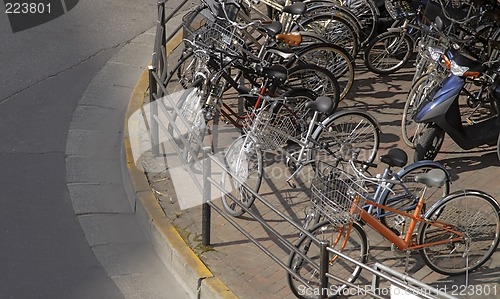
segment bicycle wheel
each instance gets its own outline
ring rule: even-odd
[[[349,1],[341,1],[341,4],[349,9],[359,20],[361,24],[362,28],[362,34],[360,37],[361,42],[361,46],[365,45],[373,36],[376,30],[380,13],[373,0],[353,0]]]
[[[456,275],[475,270],[485,263],[497,249],[500,236],[500,208],[496,200],[484,192],[476,190],[465,190],[452,193],[434,206],[426,214],[424,218],[444,224],[446,227],[464,234],[460,241],[452,241],[459,235],[423,222],[419,231],[419,245],[429,244],[420,251],[425,263],[433,270],[444,275]],[[432,244],[445,241],[443,244]]]
[[[299,29],[313,32],[325,38],[330,42],[343,48],[353,57],[355,57],[359,51],[358,37],[356,32],[349,22],[333,14],[327,13],[322,13],[318,14],[315,14],[300,21]]]
[[[194,81],[197,64],[197,59],[193,52],[189,50],[184,50],[181,55],[176,65],[169,71],[167,76],[164,82],[167,87],[167,90],[174,90],[178,89],[179,83],[184,89],[191,87]]]
[[[500,161],[500,135],[499,135],[497,143],[497,153],[499,161]]]
[[[174,115],[174,120],[184,141],[180,140],[182,151],[183,162],[190,163],[197,159],[203,145],[203,140],[205,136],[207,128],[205,118],[205,114],[203,110],[203,106],[205,102],[204,97],[204,92],[203,79],[199,79],[193,83],[193,87],[186,89],[177,104],[179,108],[182,118],[175,114]]]
[[[288,261],[288,267],[297,275],[308,283],[308,285],[304,285],[296,278],[291,274],[287,272],[287,281],[293,293],[299,298],[318,298],[319,291],[325,291],[320,289],[319,265],[320,259],[320,246],[305,234],[299,240],[296,246],[298,251],[302,252],[306,256],[314,263],[312,264],[293,250]],[[360,263],[365,263],[367,259],[368,249],[368,241],[365,233],[361,226],[355,222],[350,225],[342,227],[336,227],[326,221],[317,224],[310,230],[311,234],[321,241],[328,241],[330,247],[352,258]],[[349,261],[329,251],[328,273],[334,276],[345,280],[352,283],[356,280],[362,269],[358,264]],[[328,298],[336,297],[339,294],[348,286],[330,278],[327,285]]]
[[[413,118],[420,104],[429,94],[441,81],[438,77],[442,74],[425,74],[418,79],[412,86],[406,100],[401,123],[402,137],[405,144],[412,148],[415,148],[415,138],[423,125],[423,124],[415,122]]]
[[[328,163],[329,160],[335,159],[332,155],[340,156],[348,161],[353,149],[359,149],[358,160],[368,162],[372,162],[376,156],[379,146],[379,127],[375,120],[368,114],[362,111],[348,110],[343,110],[333,114],[322,122],[315,131],[312,136],[316,143],[322,147],[315,154],[317,159]]]
[[[240,182],[246,183],[247,186],[257,193],[259,191],[262,180],[263,172],[263,161],[261,151],[256,148],[253,141],[248,136],[241,136],[230,145],[225,154],[225,161],[227,170],[231,172],[231,176],[224,170],[221,177],[221,186],[223,189],[221,196],[223,206],[227,213],[233,216],[240,216],[246,211],[235,201],[238,201],[246,207],[250,207],[253,203],[256,197],[247,189]]]
[[[355,71],[354,70],[354,63],[351,55],[342,48],[336,45],[328,43],[324,43],[320,44],[316,44],[310,45],[298,51],[297,54],[298,60],[294,63],[309,63],[324,67],[330,71],[335,77],[338,83],[340,90],[340,100],[344,99],[351,88],[353,84]]]
[[[384,206],[388,206],[409,213],[413,213],[418,201],[421,197],[425,197],[425,206],[423,212],[425,212],[425,207],[429,207],[436,203],[439,199],[444,198],[449,192],[451,183],[448,179],[442,187],[428,187],[415,181],[415,177],[420,174],[426,173],[433,169],[443,169],[443,166],[434,162],[427,162],[415,163],[409,165],[397,173],[402,185],[397,184],[391,185],[381,194],[381,202]],[[386,226],[397,232],[402,236],[406,233],[409,223],[411,219],[379,208],[380,221]],[[397,179],[395,176],[393,179]]]
[[[409,59],[413,49],[413,41],[407,34],[400,32],[385,32],[374,38],[366,47],[364,53],[364,61],[367,68],[371,71],[377,74],[391,74],[402,68]]]
[[[340,94],[340,87],[334,75],[328,69],[312,64],[299,64],[287,70],[288,72],[288,77],[286,83],[279,87],[285,91],[297,88],[304,88],[313,91],[318,96],[328,96],[334,100],[338,101]]]
[[[354,14],[351,10],[346,7],[332,2],[328,0],[315,0],[311,1],[305,1],[307,8],[306,14],[303,16],[306,18],[312,15],[320,13],[327,13],[334,14],[339,17],[345,20],[352,26],[356,33],[358,37],[358,45],[360,45],[362,41],[360,40],[363,35],[364,37],[364,32],[362,32],[362,25],[360,21]]]

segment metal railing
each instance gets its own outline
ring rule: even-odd
[[[454,298],[436,289],[378,263],[371,267],[357,261],[330,247],[326,241],[317,238],[290,217],[274,206],[265,198],[257,193],[227,168],[223,159],[211,152],[211,147],[205,147],[202,140],[188,140],[185,136],[193,136],[191,132],[186,132],[180,129],[179,125],[189,128],[190,124],[173,98],[168,96],[166,79],[167,75],[169,47],[168,42],[181,32],[181,25],[175,27],[171,34],[167,36],[167,23],[187,4],[188,0],[183,1],[167,15],[166,0],[158,1],[158,19],[152,64],[149,68],[149,78],[151,114],[149,126],[153,154],[158,156],[160,149],[160,131],[166,135],[176,153],[181,159],[185,172],[189,174],[203,198],[202,209],[202,244],[206,246],[211,244],[211,214],[212,210],[216,212],[281,267],[305,286],[313,287],[295,272],[273,252],[264,246],[231,216],[226,213],[211,200],[212,188],[225,193],[225,189],[213,174],[224,172],[255,197],[255,201],[264,205],[286,222],[295,228],[297,232],[310,238],[320,249],[320,256],[319,261],[314,261],[300,250],[251,209],[245,206],[231,194],[225,194],[243,209],[249,217],[256,221],[275,237],[286,249],[307,261],[319,274],[319,286],[314,286],[321,289],[318,298],[326,298],[328,294],[328,280],[337,281],[355,288],[359,287],[328,272],[329,258],[330,253],[337,255],[341,258],[359,266],[373,274],[372,288],[364,293],[375,298],[385,298],[376,292],[379,286],[381,277],[410,293],[419,294],[425,298]],[[201,148],[201,153],[192,149],[193,141]],[[199,179],[199,172],[202,168],[202,180]]]

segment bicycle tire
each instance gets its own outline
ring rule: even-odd
[[[354,14],[351,10],[344,6],[332,2],[328,0],[314,0],[310,1],[305,1],[307,6],[307,10],[304,16],[306,18],[315,14],[322,13],[326,13],[333,14],[345,20],[352,26],[356,33],[358,38],[358,46],[362,43],[361,39],[364,35],[361,22]]]
[[[288,69],[288,76],[287,81],[279,88],[285,91],[297,88],[305,88],[314,92],[318,96],[327,96],[331,98],[335,101],[338,101],[340,96],[340,88],[336,78],[328,69],[314,64],[298,64]]]
[[[356,57],[359,51],[359,46],[358,41],[359,39],[355,30],[349,22],[335,15],[328,13],[323,13],[319,14],[315,14],[309,17],[300,20],[299,26],[300,30],[310,31],[325,37],[328,41],[345,49],[352,57]]]
[[[391,74],[399,70],[409,61],[413,48],[413,40],[406,33],[396,32],[385,32],[374,38],[366,47],[364,53],[364,61],[366,66],[371,72],[382,75]],[[397,45],[396,49],[392,48]]]
[[[425,246],[421,251],[422,258],[431,269],[439,273],[447,275],[457,275],[472,271],[482,266],[497,249],[500,238],[500,206],[493,197],[481,191],[475,190],[456,191],[437,203],[425,214],[425,218],[432,221],[449,224],[452,228],[466,234],[461,242],[452,242],[450,239],[455,235],[451,233],[443,233],[442,229],[438,228],[427,223],[422,223],[419,230],[419,244],[423,245],[449,239],[449,243],[431,246]]]
[[[353,222],[349,230],[349,225],[341,228],[334,227],[331,223],[326,221],[317,224],[309,231],[319,239],[328,241],[330,247],[354,259],[360,263],[366,263],[368,252],[368,241],[365,233],[361,226],[357,223]],[[291,274],[287,272],[287,283],[296,297],[304,299],[313,298],[318,298],[317,292],[319,287],[319,272],[309,263],[294,251],[292,251],[289,257],[288,264],[290,270],[308,282],[309,286],[304,286]],[[342,258],[329,251],[329,266],[328,273],[346,280],[351,283],[357,279],[363,267]],[[303,235],[299,240],[296,246],[299,250],[314,261],[318,261],[320,257],[319,250],[319,246],[315,243],[307,235]],[[328,298],[334,298],[349,286],[345,284],[337,285],[337,281],[329,278],[327,289],[329,291]],[[305,289],[308,289],[312,291],[309,297]],[[346,243],[343,249],[342,246],[345,239]]]
[[[360,37],[361,43],[360,45],[363,46],[369,42],[375,34],[378,24],[380,13],[374,2],[371,0],[353,0],[349,1],[342,1],[344,6],[351,10],[354,15],[358,18],[360,22],[362,27],[362,31],[363,35]]]
[[[358,160],[368,162],[373,162],[378,152],[380,140],[380,129],[375,119],[369,114],[363,111],[353,110],[340,110],[331,115],[320,124],[312,135],[312,139],[314,139],[316,144],[321,145],[324,149],[319,149],[317,153],[313,153],[319,161],[327,162],[331,159],[336,160],[332,153],[336,156],[340,156],[345,160],[349,160],[351,154],[351,150],[355,148],[359,149]]]
[[[175,104],[178,109],[179,113],[173,110],[170,121],[167,128],[169,132],[181,149],[181,156],[184,162],[189,164],[196,160],[202,148],[203,141],[206,134],[207,127],[204,113],[202,107],[205,102],[204,96],[206,92],[204,88],[205,79],[199,77],[190,87],[184,90]],[[174,124],[177,129],[174,131]]]
[[[224,156],[227,169],[232,172],[233,175],[237,175],[239,179],[247,184],[254,192],[258,193],[261,185],[263,174],[263,161],[262,152],[254,146],[253,141],[243,135],[233,142],[226,151]],[[233,197],[249,209],[252,206],[256,197],[230,175],[226,171],[222,171],[221,182],[221,198],[224,210],[230,215],[236,217],[243,215],[245,211],[232,197]]]
[[[439,152],[444,141],[445,136],[445,132],[441,128],[434,124],[425,124],[425,125],[420,134],[417,136],[414,154],[414,161],[427,160],[432,160],[436,157]]]
[[[326,68],[334,75],[338,83],[340,91],[339,100],[343,100],[347,95],[353,85],[355,73],[355,67],[353,57],[344,49],[336,45],[329,43],[320,43],[316,44],[310,45],[301,49],[296,52],[297,60],[293,63],[312,63]]]
[[[412,86],[407,96],[403,112],[401,124],[402,136],[404,143],[412,148],[415,148],[415,139],[419,132],[421,127],[423,124],[415,122],[413,118],[420,104],[424,99],[432,90],[436,86],[442,81],[435,78],[440,74],[425,74],[418,78]]]
[[[450,180],[449,176],[442,187],[428,187],[415,181],[415,177],[420,174],[425,173],[433,169],[440,169],[445,172],[447,172],[442,165],[432,161],[422,161],[422,162],[410,164],[397,173],[407,190],[398,184],[391,184],[381,195],[381,202],[384,206],[388,206],[412,214],[419,199],[425,194],[425,206],[422,213],[425,213],[425,207],[429,207],[449,194],[450,188]],[[409,224],[410,218],[401,216],[397,214],[388,212],[381,208],[377,209],[378,215],[381,215],[380,220],[384,225],[396,232],[401,236],[405,234]]]
[[[500,161],[500,133],[497,141],[497,153],[499,161]]]
[[[169,83],[176,84],[180,84],[184,89],[189,88],[193,84],[196,64],[196,57],[190,49],[185,49],[182,53],[178,60],[176,65],[168,71],[164,84],[168,88]]]

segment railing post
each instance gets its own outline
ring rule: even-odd
[[[157,83],[153,75],[153,72],[156,72],[155,66],[149,66],[149,89],[150,115],[151,137],[150,135],[151,141],[151,147],[153,156],[157,157],[159,154],[159,129],[158,124],[155,118],[158,116],[158,104],[155,99],[157,92]]]
[[[329,290],[328,289],[328,277],[325,275],[328,273],[329,259],[329,253],[327,249],[329,245],[329,243],[325,241],[321,241],[319,245],[320,247],[320,283],[319,287],[320,287],[319,297],[320,299],[327,298]]]
[[[202,246],[209,246],[210,244],[211,215],[211,208],[208,202],[210,201],[211,195],[211,184],[208,179],[211,174],[211,159],[208,154],[211,150],[210,147],[204,147],[203,150],[203,193],[202,216]]]
[[[378,292],[380,284],[380,277],[374,273],[373,275],[372,286],[372,292],[376,294],[377,296],[379,292]],[[374,270],[378,271],[380,271],[376,263],[373,267]]]
[[[160,19],[158,21],[160,22],[160,26],[163,28],[162,33],[161,41],[161,45],[163,49],[166,49],[166,45],[167,43],[166,39],[167,33],[167,29],[165,15],[165,2],[167,1],[161,1],[157,3],[160,7],[160,11],[161,11],[160,15]],[[159,68],[162,72],[163,74],[165,68],[167,64],[167,62],[162,60],[161,58]],[[166,74],[166,69],[165,72]]]

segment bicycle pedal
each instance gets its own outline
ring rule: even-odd
[[[290,180],[287,180],[288,185],[292,188],[294,189],[297,188],[295,183]]]

